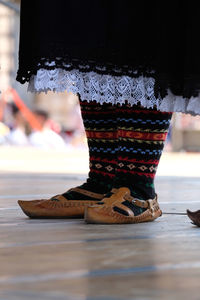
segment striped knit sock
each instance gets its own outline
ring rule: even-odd
[[[148,109],[137,106],[123,105],[118,107],[117,111],[118,113],[118,139],[119,143],[118,158],[118,166],[116,172],[116,177],[114,186],[117,188],[124,186],[130,188],[132,196],[145,200],[154,198],[156,194],[155,195],[154,179],[164,145],[171,119],[172,113],[162,112],[152,109]],[[139,212],[134,211],[135,213]]]
[[[110,104],[106,104],[100,105],[94,101],[90,102],[84,101],[80,101],[81,110],[82,116],[87,138],[89,151],[90,170],[89,172],[87,181],[79,187],[93,192],[104,194],[108,192],[112,189],[113,180],[115,176],[115,171],[117,164],[117,160],[116,156],[117,150],[116,148],[117,144],[117,121],[114,112],[116,108]],[[79,194],[75,192],[67,192],[63,194],[67,199],[88,199],[88,196],[84,196]]]

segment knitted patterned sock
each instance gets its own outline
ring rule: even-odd
[[[118,107],[117,111],[118,113],[118,138],[119,142],[118,159],[118,166],[116,172],[116,177],[114,185],[117,188],[124,186],[130,188],[132,196],[145,200],[155,197],[154,179],[164,145],[171,119],[172,113],[158,111],[154,109],[148,109],[137,106],[123,105]],[[133,206],[135,214],[141,213],[141,210]]]
[[[89,172],[87,181],[79,187],[93,192],[104,194],[112,189],[113,180],[115,176],[115,171],[117,164],[117,159],[116,155],[117,151],[116,147],[117,145],[117,121],[114,112],[116,108],[110,104],[106,104],[100,105],[94,101],[90,102],[84,101],[80,101],[81,110],[82,116],[87,138],[89,151],[90,170]],[[78,193],[74,192],[67,192],[62,195],[68,199],[88,199],[88,196],[84,196]]]

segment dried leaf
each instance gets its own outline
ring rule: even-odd
[[[192,212],[189,210],[187,210],[187,214],[190,219],[192,220],[193,224],[199,227],[200,227],[200,210],[193,212]]]

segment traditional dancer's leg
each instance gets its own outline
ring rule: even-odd
[[[47,200],[19,201],[19,204],[24,212],[30,217],[83,217],[84,213],[84,208],[89,205],[93,204],[102,199],[106,193],[112,189],[113,180],[115,176],[115,171],[117,163],[116,153],[117,139],[116,117],[114,114],[114,107],[110,104],[105,104],[101,105],[95,102],[80,101],[81,111],[87,137],[88,142],[89,154],[90,170],[86,182],[80,186],[71,189],[61,195],[57,195]]]
[[[118,108],[118,137],[119,141],[118,164],[115,183],[115,187],[119,187],[123,186],[128,187],[131,191],[131,195],[137,198],[145,200],[154,198],[156,195],[155,191],[154,180],[159,162],[167,135],[171,119],[172,113],[162,112],[152,109],[147,109],[137,106],[123,105]]]
[[[117,111],[118,117],[118,141],[119,145],[118,156],[118,164],[116,172],[113,194],[105,200],[101,201],[104,203],[98,207],[87,209],[86,221],[90,222],[109,223],[131,223],[148,221],[152,220],[161,215],[157,200],[154,184],[154,180],[168,130],[172,114],[170,113],[157,111],[156,109],[148,109],[137,106],[123,105],[118,107]]]
[[[82,117],[87,138],[89,153],[89,165],[90,169],[89,172],[88,177],[85,183],[79,187],[92,192],[103,194],[105,194],[112,189],[113,181],[115,175],[115,171],[117,164],[117,124],[116,126],[117,121],[114,115],[114,107],[110,104],[104,104],[100,105],[95,102],[80,101]],[[77,193],[72,191],[62,194],[69,199],[83,199],[83,195]]]

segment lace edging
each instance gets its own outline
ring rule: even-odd
[[[96,101],[101,104],[105,103],[122,104],[126,102],[126,101],[132,105],[141,104],[143,107],[150,108],[156,107],[159,111],[189,113],[193,115],[200,115],[200,94],[198,97],[184,98],[180,96],[175,96],[169,89],[166,96],[162,99],[161,96],[156,97],[154,91],[155,83],[155,79],[151,77],[145,77],[141,76],[137,78],[134,78],[126,76],[118,76],[104,75],[93,72],[81,72],[78,70],[67,71],[62,69],[55,69],[53,70],[39,69],[36,76],[32,76],[28,88],[29,91],[38,93],[51,91],[56,92],[62,92],[66,91],[75,94],[79,94],[82,99],[89,101]]]
[[[66,71],[71,71],[75,69],[81,72],[95,72],[102,75],[122,76],[139,77],[139,76],[154,77],[155,72],[153,66],[148,63],[145,64],[144,61],[152,61],[150,58],[146,59],[143,56],[143,63],[135,62],[134,67],[126,64],[117,65],[112,62],[105,62],[104,59],[102,63],[100,60],[90,59],[87,60],[78,58],[73,58],[65,54],[67,53],[62,53],[61,57],[56,57],[51,53],[47,59],[47,57],[37,58],[32,59],[32,64],[26,63],[26,69],[19,67],[17,75],[16,80],[22,83],[29,82],[31,77],[37,74],[37,71],[43,68],[49,70],[62,69]],[[23,54],[19,54],[19,61],[23,61]],[[21,63],[19,63],[19,66],[24,65]]]

